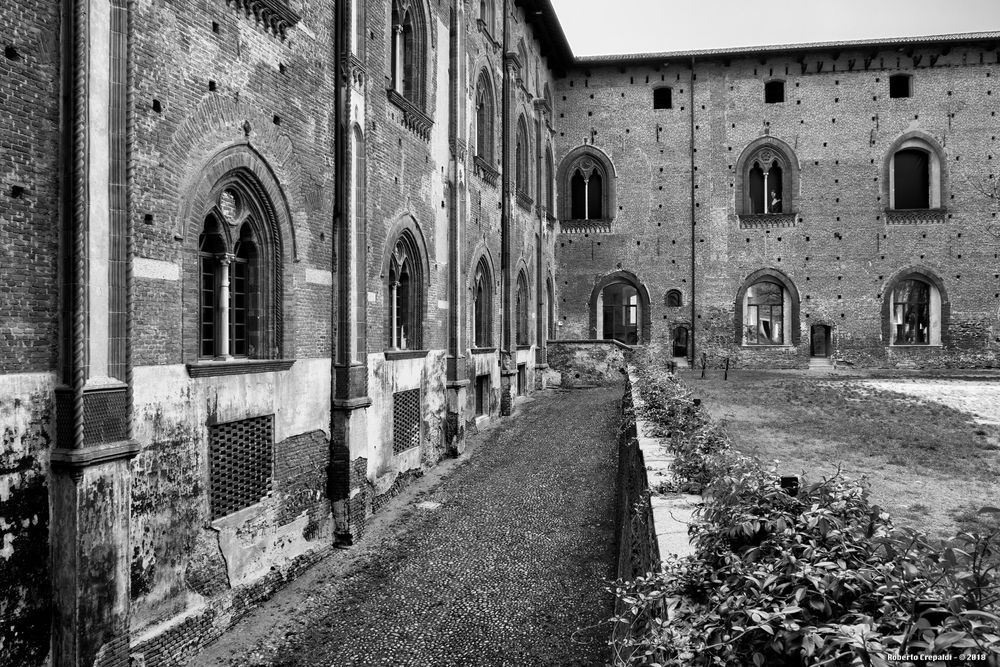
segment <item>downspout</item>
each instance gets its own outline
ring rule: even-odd
[[[350,328],[349,265],[350,259],[347,255],[350,246],[349,231],[344,219],[347,172],[345,118],[346,81],[344,60],[347,43],[345,38],[346,2],[335,2],[335,42],[334,65],[335,82],[334,155],[334,190],[333,213],[332,255],[338,263],[336,288],[333,292],[332,308],[338,319],[331,318],[331,323],[338,323],[336,354],[334,356],[334,380],[333,384],[335,396],[347,398],[347,387],[337,387],[336,366],[350,367]],[[339,395],[342,388],[343,397]]]
[[[690,120],[690,192],[691,268],[690,311],[691,320],[690,335],[690,362],[692,369],[695,365],[696,351],[695,335],[696,327],[696,314],[695,299],[696,289],[696,266],[695,262],[696,248],[695,228],[696,224],[695,183],[695,123],[694,82],[696,77],[695,70],[695,58],[691,56],[691,75],[689,88]]]
[[[502,158],[501,162],[502,178],[501,243],[501,316],[502,345],[501,356],[510,351],[509,310],[509,254],[510,236],[511,198],[509,172],[509,161],[510,143],[509,139],[510,91],[510,78],[508,70],[508,0],[503,1],[502,48],[502,63],[503,67],[501,124],[502,130]]]

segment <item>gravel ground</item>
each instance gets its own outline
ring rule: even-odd
[[[914,396],[926,400],[931,400],[970,414],[980,423],[1000,425],[1000,376],[989,381],[939,378],[923,379],[879,379],[865,380],[863,384],[875,388]]]
[[[351,665],[488,666],[586,665],[605,664],[612,600],[604,590],[615,561],[613,526],[616,425],[620,388],[543,392],[518,404],[516,419],[494,420],[494,426],[472,438],[472,451],[435,484],[422,483],[426,490],[409,493],[354,548],[325,560],[194,659],[193,665],[298,665],[339,667]]]

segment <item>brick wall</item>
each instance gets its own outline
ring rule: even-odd
[[[59,193],[57,180],[60,149],[59,120],[59,7],[50,2],[27,0],[6,8],[0,17],[0,31],[4,53],[0,55],[0,96],[3,112],[0,116],[0,133],[3,149],[0,153],[0,209],[4,210],[0,227],[0,247],[3,251],[4,278],[0,293],[0,374],[51,370],[55,366],[57,349],[56,322],[58,286],[57,278]]]
[[[802,366],[809,357],[809,326],[813,323],[833,325],[835,355],[865,363],[892,364],[903,355],[926,365],[996,364],[1000,282],[997,277],[997,205],[980,191],[995,161],[997,97],[993,88],[1000,71],[995,52],[962,47],[946,53],[916,48],[913,58],[883,50],[865,67],[866,54],[849,51],[809,54],[802,63],[780,52],[761,59],[742,57],[697,63],[694,85],[694,187],[697,351],[751,365]],[[672,325],[690,322],[690,308],[666,309],[663,299],[667,289],[679,289],[689,305],[691,289],[691,76],[689,63],[580,68],[559,81],[557,100],[576,113],[560,113],[561,155],[587,141],[609,154],[617,171],[618,209],[611,233],[562,234],[558,240],[560,302],[567,337],[592,337],[587,329],[589,293],[600,277],[616,269],[630,270],[651,290],[653,338],[668,340]],[[792,226],[742,229],[736,213],[737,160],[746,146],[765,135],[782,140],[792,149],[801,171],[795,196],[798,219]],[[892,277],[912,265],[924,267],[942,280],[953,305],[945,348],[906,352],[888,350],[881,336],[881,308]],[[885,166],[892,143],[904,133],[916,128],[940,143],[945,154],[942,202],[948,215],[941,224],[887,224]],[[736,293],[747,276],[762,268],[778,269],[790,278],[801,295],[801,344],[795,349],[752,350],[735,343],[734,316]],[[913,98],[890,99],[887,77],[896,71],[913,74]],[[764,104],[763,85],[774,77],[785,81],[786,101],[781,104]],[[666,85],[673,87],[673,109],[653,110],[652,89]]]

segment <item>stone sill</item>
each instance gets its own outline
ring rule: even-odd
[[[495,347],[483,347],[479,348],[470,348],[473,355],[491,354],[496,352],[497,348]]]
[[[387,89],[387,99],[402,112],[402,124],[419,137],[425,141],[429,141],[431,128],[433,127],[433,120],[425,113],[413,102],[405,97],[393,88]]]
[[[479,155],[476,155],[473,160],[474,166],[474,173],[482,180],[489,185],[496,187],[500,174],[486,159]]]
[[[742,214],[738,215],[741,229],[764,228],[787,227],[794,227],[797,221],[797,213],[774,213],[772,214]]]
[[[793,345],[781,344],[743,344],[741,347],[744,349],[752,350],[753,349],[794,349],[797,347]]]
[[[890,344],[888,348],[893,349],[943,349],[944,345],[939,343],[937,344],[931,344]]]
[[[230,514],[210,520],[206,528],[220,532],[226,529],[237,530],[249,520],[256,517],[264,510],[264,506],[267,501],[271,499],[272,492],[269,492],[255,503],[249,506],[236,511]]]
[[[386,361],[392,361],[412,359],[425,358],[428,354],[429,350],[423,349],[425,350],[388,350],[384,352]]]
[[[629,345],[615,339],[560,339],[547,341],[547,345],[550,346],[563,344],[574,345],[612,344],[622,349],[634,351],[638,345]]]
[[[613,219],[595,219],[583,220],[574,219],[561,221],[560,232],[566,234],[611,233]]]
[[[531,344],[517,344],[515,348],[519,351],[524,351],[529,350],[533,347],[532,346]]]
[[[944,208],[936,209],[885,209],[886,224],[940,224],[945,222],[950,216]]]
[[[279,359],[277,360],[243,360],[221,361],[208,361],[186,364],[189,376],[193,378],[273,372],[286,371],[295,363],[296,359]]]

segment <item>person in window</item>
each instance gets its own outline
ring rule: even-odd
[[[770,194],[771,198],[769,210],[770,213],[781,213],[781,200],[778,196],[776,192],[772,190]]]

